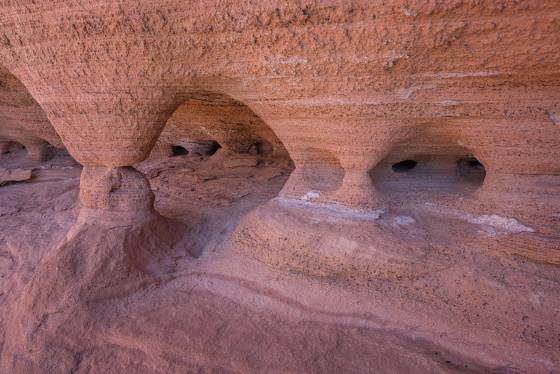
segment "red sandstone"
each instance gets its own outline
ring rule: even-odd
[[[391,373],[458,372],[553,373],[560,372],[560,5],[555,1],[478,0],[306,1],[66,1],[1,0],[0,9],[0,373],[179,373],[190,372]]]

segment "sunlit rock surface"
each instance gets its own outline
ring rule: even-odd
[[[182,373],[186,372],[401,373],[465,372],[549,373],[560,372],[560,5],[555,0],[411,1],[77,1],[2,0],[0,12],[0,373]]]

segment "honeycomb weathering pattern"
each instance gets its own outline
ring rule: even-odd
[[[17,373],[110,372],[165,373],[191,371],[272,372],[554,372],[560,370],[560,79],[560,6],[556,0],[230,1],[127,0],[117,1],[70,0],[66,1],[0,0],[0,166],[4,169],[32,169],[30,180],[0,186],[0,371]],[[81,166],[54,152],[53,160],[45,160],[50,145],[66,149]],[[198,149],[184,156],[172,157],[172,146]],[[24,145],[30,157],[22,161],[12,142]],[[415,161],[397,174],[391,167],[405,160]],[[214,141],[221,147],[214,155],[202,154]],[[263,144],[272,149],[270,153],[255,150]]]

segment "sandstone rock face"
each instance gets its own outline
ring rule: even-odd
[[[173,155],[173,146],[183,146],[187,151],[196,155],[211,155],[221,148],[221,152],[239,154],[272,154],[279,157],[289,157],[282,143],[273,132],[249,107],[226,96],[214,94],[199,94],[188,100],[179,107],[168,120],[152,152],[166,156]]]
[[[49,156],[48,143],[58,147],[62,147],[61,140],[48,120],[44,112],[34,99],[30,95],[20,81],[4,68],[0,66],[0,81],[2,84],[0,87],[0,123],[2,123],[0,130],[0,154],[8,153],[11,143],[16,142],[26,147],[27,153],[27,157],[31,160],[39,161],[43,160]]]
[[[505,372],[552,373],[560,370],[560,9],[557,1],[480,0],[302,1],[67,1],[4,0],[0,2],[0,165],[7,173],[33,169],[33,180],[0,186],[0,371],[8,373],[171,372]],[[76,162],[51,147],[66,148]],[[18,157],[25,146],[27,159]]]

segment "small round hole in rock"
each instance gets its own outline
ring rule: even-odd
[[[403,160],[403,161],[396,163],[392,165],[392,170],[397,173],[404,173],[409,171],[415,168],[416,167],[418,162],[414,160]]]
[[[18,152],[22,150],[26,150],[26,147],[22,144],[15,142],[10,142],[6,150],[6,153],[11,153],[13,154]]]
[[[206,155],[214,155],[218,150],[222,148],[220,144],[219,143],[215,141],[211,141],[209,144],[208,149],[206,153]]]
[[[485,169],[482,163],[477,159],[473,157],[467,157],[465,158],[461,158],[457,160],[457,167],[459,174],[464,176],[467,175],[480,174],[483,178],[485,174]]]
[[[482,164],[476,159],[472,159],[468,161],[468,166],[471,167],[482,167]]]
[[[471,156],[471,157],[458,158],[457,163],[457,168],[458,174],[464,182],[473,185],[482,185],[486,175],[486,171],[484,165],[476,158]]]
[[[188,153],[187,149],[183,148],[185,147],[180,146],[176,145],[178,146],[172,146],[172,155],[175,156],[187,155]]]

